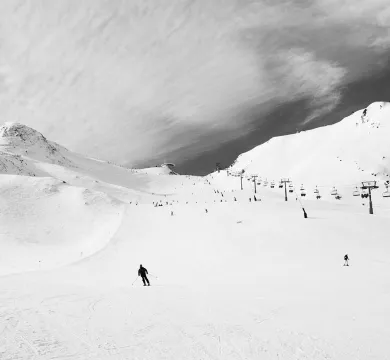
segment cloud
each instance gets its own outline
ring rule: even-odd
[[[333,109],[341,100],[340,86],[377,69],[378,58],[389,48],[390,5],[381,0],[360,1],[340,0],[287,1],[223,0],[203,1],[165,0],[86,0],[81,3],[17,0],[0,2],[1,44],[0,51],[0,117],[6,121],[19,121],[36,128],[54,140],[70,148],[93,156],[136,165],[163,158],[167,154],[179,160],[182,155],[190,157],[199,151],[217,146],[212,136],[224,133],[226,140],[245,134],[250,129],[254,110],[261,122],[261,115],[277,104],[301,98],[311,99],[312,114],[302,122],[313,121],[316,117]]]

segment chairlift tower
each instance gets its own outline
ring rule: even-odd
[[[243,190],[243,184],[242,179],[243,181],[243,175],[245,171],[243,168],[240,173],[241,185],[241,190]]]
[[[286,178],[282,179],[281,178],[281,183],[284,184],[285,194],[285,201],[288,201],[287,194],[287,183],[288,183],[292,182],[288,179],[284,179]]]
[[[379,187],[376,185],[376,181],[364,181],[362,182],[362,186],[361,188],[365,190],[366,189],[368,190],[369,200],[369,214],[373,214],[373,207],[372,202],[371,191],[372,189],[376,189]]]
[[[251,177],[254,184],[254,193],[257,193],[256,184],[256,180],[258,176],[259,175],[252,175]]]

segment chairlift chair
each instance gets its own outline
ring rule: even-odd
[[[387,190],[381,195],[386,198],[389,197],[390,197],[390,191],[388,190]]]
[[[279,183],[279,188],[283,188],[283,183]]]
[[[319,194],[319,191],[317,187],[314,191],[315,194]]]
[[[356,188],[353,192],[353,196],[360,196],[360,192],[357,187]]]
[[[334,186],[331,192],[331,195],[334,196],[338,195],[337,194],[337,190]]]
[[[386,189],[385,193],[384,191],[382,195],[382,196],[386,198],[389,197],[390,197],[390,194],[388,182],[385,183]]]

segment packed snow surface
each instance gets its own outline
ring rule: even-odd
[[[241,156],[232,168],[204,177],[174,175],[166,166],[140,170],[128,169],[74,153],[46,139],[36,131],[20,124],[6,123],[1,131],[0,222],[0,360],[102,359],[216,359],[220,360],[263,359],[343,359],[390,359],[390,260],[390,198],[383,197],[390,149],[382,138],[386,132],[389,112],[384,104],[373,104],[367,111],[368,120],[361,124],[362,114],[358,113],[332,126],[273,140]],[[364,180],[377,180],[380,188],[373,190],[374,215],[368,214],[368,198],[356,196],[356,187],[363,178],[355,166],[364,167]],[[289,176],[293,181],[308,184],[305,197],[297,186],[284,200],[284,189],[278,186],[278,176]],[[143,287],[137,273],[140,263],[148,269],[151,287]],[[245,174],[264,174],[254,194],[254,183]],[[246,170],[241,189],[241,178],[233,175],[242,169]],[[340,199],[331,194],[331,186],[337,186]],[[310,186],[317,185],[321,195],[320,200]],[[346,252],[350,258],[350,266],[343,266]],[[303,218],[302,206],[309,217]],[[339,165],[334,156],[342,157]]]

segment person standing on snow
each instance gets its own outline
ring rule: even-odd
[[[348,262],[349,258],[347,253],[344,257],[345,262],[344,265],[345,266],[349,266]]]
[[[138,276],[141,276],[144,286],[146,286],[146,282],[149,287],[150,285],[150,283],[147,277],[148,272],[147,269],[142,266],[142,263],[138,271]]]

